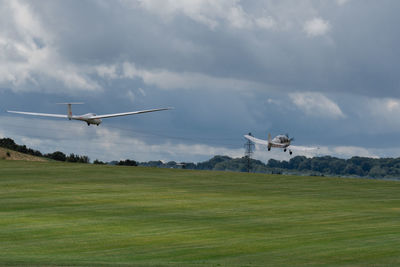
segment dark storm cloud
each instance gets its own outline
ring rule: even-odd
[[[78,64],[110,64],[122,61],[130,61],[141,67],[151,69],[159,68],[179,72],[186,71],[203,73],[211,76],[228,77],[252,81],[288,90],[341,91],[369,95],[398,96],[399,79],[397,74],[399,70],[398,55],[399,34],[396,26],[400,22],[396,12],[400,6],[397,1],[350,1],[343,5],[338,5],[336,1],[321,3],[317,1],[304,1],[299,4],[295,13],[292,1],[283,1],[282,3],[257,1],[237,3],[248,17],[256,18],[265,17],[273,19],[276,25],[267,29],[253,26],[234,27],[220,17],[210,17],[220,24],[214,28],[195,20],[184,12],[175,12],[166,19],[161,10],[145,9],[136,1],[97,2],[89,1],[39,1],[34,3],[36,10],[56,35],[59,40],[57,44],[62,56]],[[321,18],[329,24],[329,30],[320,36],[311,37],[306,34],[303,28],[305,22],[314,18]]]
[[[226,18],[217,14],[208,18],[218,23],[214,28],[196,18],[196,9],[191,13],[183,11],[164,14],[155,4],[145,8],[137,1],[36,1],[29,4],[42,23],[55,36],[53,44],[64,60],[79,65],[114,64],[120,62],[134,62],[136,66],[147,69],[163,69],[175,72],[189,72],[202,73],[210,76],[252,81],[281,90],[334,91],[352,92],[357,94],[379,96],[398,96],[399,79],[397,74],[399,70],[398,51],[399,37],[396,26],[400,22],[395,10],[399,8],[400,4],[395,1],[349,1],[341,6],[335,1],[322,3],[318,1],[303,1],[295,6],[292,1],[268,1],[232,2],[221,7],[240,7],[240,14],[248,21],[235,20],[227,13]],[[317,36],[308,36],[304,30],[305,23],[315,18],[320,18],[330,26],[327,32]],[[268,28],[258,27],[255,21],[261,18],[272,19],[273,24]],[[199,9],[199,13],[207,17],[204,10]],[[171,5],[179,11],[179,4]]]

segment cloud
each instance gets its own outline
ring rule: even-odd
[[[275,20],[271,16],[263,17],[264,16],[257,17],[252,14],[246,12],[238,0],[230,0],[216,1],[204,0],[184,1],[162,0],[139,0],[135,1],[122,1],[131,6],[137,7],[138,6],[150,12],[170,20],[175,16],[180,14],[188,17],[194,21],[205,25],[212,30],[214,30],[222,24],[225,24],[231,27],[239,29],[252,29],[254,28],[269,29],[275,28],[276,24]]]
[[[396,115],[400,113],[400,99],[396,98],[368,98],[365,100],[365,106],[369,113],[375,116],[392,120],[392,122],[395,117],[398,117]]]
[[[396,99],[389,99],[387,100],[386,101],[386,107],[390,112],[394,111],[398,112],[400,109],[400,100]]]
[[[350,1],[348,0],[337,0],[338,5],[340,6],[345,4]]]
[[[56,108],[49,103],[84,100],[95,113],[108,113],[167,105],[176,107],[166,123],[164,115],[149,116],[145,122],[133,121],[156,131],[162,124],[171,135],[206,135],[211,138],[239,137],[245,132],[263,132],[267,129],[278,132],[291,132],[300,140],[344,146],[368,147],[379,139],[380,146],[391,147],[400,131],[399,102],[399,64],[396,53],[399,40],[396,24],[400,2],[394,1],[346,1],[298,1],[295,6],[291,0],[217,1],[203,0],[185,1],[181,0],[59,1],[48,0],[32,1],[0,1],[0,105],[5,108],[51,113]],[[112,120],[117,127],[125,123],[124,118]],[[142,139],[148,144],[156,142]]]
[[[326,21],[320,18],[315,18],[305,22],[303,30],[306,32],[308,36],[313,37],[323,35],[327,33],[330,29],[331,27],[328,21]]]
[[[135,97],[136,99],[134,92],[132,90],[128,90],[127,94],[126,95],[129,100],[133,103],[135,102]]]
[[[146,93],[144,89],[140,88],[138,88],[138,90],[142,96],[146,96]]]
[[[117,66],[115,64],[109,65],[102,64],[94,67],[95,71],[99,77],[110,79],[114,79],[118,78],[117,70]]]
[[[320,147],[319,152],[315,155],[321,155],[319,156],[328,155],[333,156],[341,158],[350,158],[356,156],[374,158],[379,158],[378,154],[373,151],[377,149],[369,148],[367,148],[355,146],[324,146]]]
[[[368,118],[368,124],[366,125],[364,130],[370,133],[392,133],[400,131],[400,99],[396,98],[365,98],[360,101],[363,104],[359,111],[358,116],[362,118]],[[375,127],[371,127],[371,121],[373,121]]]
[[[290,93],[289,96],[293,104],[294,104],[300,109],[308,115],[312,116],[321,117],[326,117],[334,119],[344,118],[345,116],[339,106],[334,102],[321,93],[309,92],[305,92],[303,93]]]
[[[138,69],[134,63],[125,62],[122,66],[123,72],[120,77],[133,79],[138,78],[142,79],[145,84],[150,85],[154,85],[162,89],[219,89],[242,90],[246,90],[249,88],[255,89],[263,87],[261,85],[254,82],[249,81],[226,78],[213,77],[205,74],[188,72],[173,72],[161,69],[155,70]]]
[[[268,98],[266,102],[268,103],[266,104],[272,104],[278,106],[282,106],[283,102],[280,100],[272,98]]]
[[[191,143],[173,142],[166,137],[156,136],[157,142],[148,142],[149,134],[129,130],[115,126],[102,125],[98,127],[89,127],[80,122],[70,121],[61,121],[42,119],[33,119],[18,117],[0,116],[0,124],[4,127],[4,131],[0,132],[0,136],[10,137],[14,139],[17,143],[24,144],[34,149],[37,149],[44,153],[48,153],[59,150],[67,154],[72,153],[89,156],[92,160],[96,158],[105,161],[118,160],[130,158],[139,161],[159,160],[157,159],[181,161],[198,161],[207,160],[215,155],[227,155],[233,157],[243,157],[243,148],[227,148],[221,145],[208,145],[195,142]]]
[[[269,29],[273,29],[277,27],[277,23],[275,19],[274,19],[270,16],[266,17],[262,17],[255,19],[255,24],[260,28]]]
[[[367,148],[355,146],[320,146],[318,150],[302,151],[293,151],[292,155],[284,152],[280,149],[271,149],[271,151],[267,151],[265,147],[266,146],[256,145],[256,150],[254,151],[253,158],[260,160],[267,163],[269,159],[282,160],[288,161],[295,156],[305,156],[310,158],[313,157],[329,155],[330,156],[347,159],[355,156],[375,158],[379,158],[380,156],[385,155],[379,149],[373,148]],[[396,150],[400,150],[397,147]]]
[[[28,3],[17,1],[5,2],[1,3],[3,9],[1,13],[0,23],[8,26],[0,28],[0,70],[0,85],[4,87],[10,87],[17,91],[30,91],[34,88],[41,88],[38,90],[58,90],[55,88],[46,88],[42,82],[44,79],[53,80],[53,85],[58,82],[72,90],[87,90],[91,91],[99,89],[99,85],[85,74],[83,70],[86,66],[80,66],[70,63],[61,56],[54,45],[55,41],[54,37],[51,32],[44,27],[38,16],[33,13]]]

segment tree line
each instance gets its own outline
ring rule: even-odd
[[[243,172],[269,173],[282,174],[328,175],[337,176],[353,176],[377,178],[400,178],[400,158],[379,158],[353,157],[349,159],[344,159],[328,156],[308,158],[304,156],[296,156],[287,161],[282,161],[270,159],[266,164],[258,160],[250,159],[251,167],[249,170],[246,157],[238,158],[234,158],[218,155],[206,161],[197,163],[187,162],[183,162],[179,163],[174,161],[167,162],[157,161],[139,162],[129,159],[119,161],[103,162],[96,159],[93,164],[105,164],[129,166],[139,166],[169,168],[178,168],[198,170],[213,170]],[[8,149],[35,156],[49,158],[57,161],[83,163],[90,163],[89,157],[78,155],[72,153],[67,155],[62,152],[58,151],[52,153],[44,154],[37,150],[30,149],[24,145],[18,145],[10,138],[4,138],[0,140],[0,146]]]
[[[89,157],[84,155],[79,155],[72,153],[68,155],[60,151],[56,151],[52,153],[43,154],[40,151],[29,148],[24,145],[20,145],[16,144],[14,140],[10,138],[2,138],[0,141],[0,147],[1,147],[22,153],[31,155],[39,157],[43,157],[57,161],[65,162],[80,163],[90,163]],[[116,161],[114,164],[117,165],[136,166],[138,165],[136,161],[127,159],[127,160]],[[107,164],[107,163],[97,160],[93,160],[93,164]]]
[[[199,170],[219,170],[224,171],[247,172],[265,173],[274,174],[293,174],[316,175],[351,176],[378,178],[400,178],[400,158],[379,158],[353,157],[349,159],[344,159],[328,156],[308,158],[304,156],[297,156],[292,158],[288,161],[282,161],[270,159],[266,164],[258,160],[251,159],[250,170],[248,168],[246,157],[238,158],[232,158],[228,156],[215,156],[209,160],[197,163],[179,163],[172,161],[165,163],[158,161],[151,161],[138,163],[139,166],[145,166],[167,168],[179,168]]]

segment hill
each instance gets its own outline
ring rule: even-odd
[[[85,163],[89,163],[90,159],[86,156],[82,156],[76,155],[72,153],[70,155],[66,155],[60,151],[56,151],[52,153],[42,154],[40,151],[29,148],[25,145],[20,145],[15,143],[13,139],[9,138],[0,138],[0,148],[3,148],[4,152],[4,156],[0,155],[0,159],[18,160],[37,161],[47,161],[51,160],[60,161],[74,162]],[[13,153],[18,152],[20,153]]]
[[[2,160],[0,166],[0,265],[60,266],[297,266],[399,266],[400,228],[400,183],[393,181],[296,176],[289,176],[224,172],[181,170],[84,164],[8,161]]]
[[[49,161],[48,159],[41,157],[31,155],[14,151],[10,149],[7,149],[0,147],[0,160],[17,160],[32,161],[45,162]]]

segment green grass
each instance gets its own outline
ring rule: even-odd
[[[36,265],[101,266],[105,265],[146,266],[362,266],[400,266],[400,182],[355,179],[285,176],[220,172],[175,170],[132,167],[119,167],[78,164],[0,161],[0,265]]]

